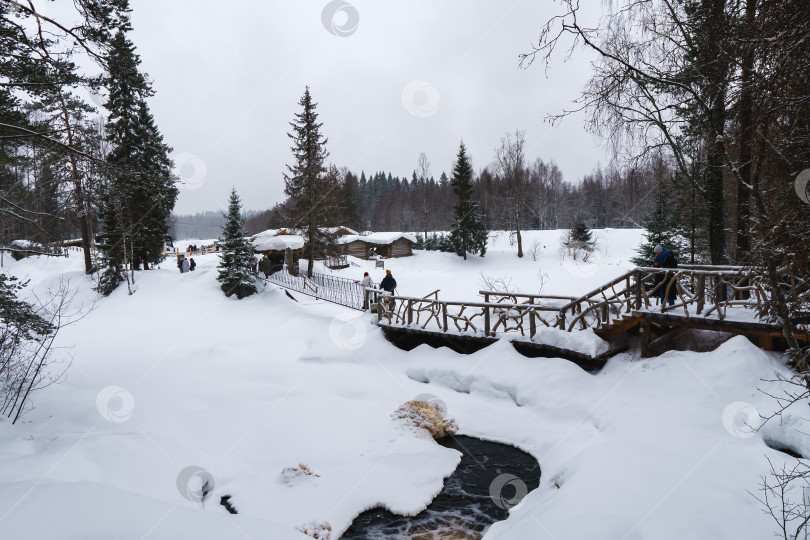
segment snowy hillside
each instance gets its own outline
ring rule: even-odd
[[[223,296],[215,279],[218,256],[203,255],[194,273],[180,274],[170,260],[158,270],[136,273],[136,293],[129,297],[121,286],[108,298],[98,300],[78,258],[7,260],[4,271],[31,278],[31,289],[42,291],[68,277],[89,315],[60,334],[58,354],[69,366],[62,382],[34,394],[34,409],[15,425],[0,419],[0,538],[233,539],[307,539],[298,529],[309,523],[329,522],[335,540],[359,512],[380,504],[397,513],[416,514],[428,504],[459,461],[459,454],[403,428],[390,415],[402,404],[425,392],[439,397],[462,434],[512,444],[533,455],[543,468],[539,487],[486,533],[485,539],[653,539],[657,540],[769,538],[775,527],[751,495],[772,459],[777,465],[794,459],[769,447],[745,425],[778,406],[757,388],[777,392],[776,383],[761,382],[787,371],[778,355],[761,351],[739,336],[708,353],[672,352],[646,360],[631,352],[612,358],[601,372],[590,375],[566,360],[522,357],[505,341],[468,356],[424,346],[408,353],[391,346],[365,315],[296,294],[297,303],[272,286],[242,301]],[[588,265],[560,261],[559,231],[526,233],[523,249],[539,246],[536,262],[529,254],[519,261],[505,235],[495,238],[486,257],[463,261],[451,253],[419,252],[411,258],[386,261],[404,294],[423,295],[439,288],[443,298],[474,299],[484,275],[510,281],[517,291],[581,295],[628,269],[641,231],[594,231],[601,247]],[[211,475],[214,495],[201,507],[188,492],[199,479]],[[378,281],[383,274],[366,261],[336,274],[359,279],[367,268]],[[797,429],[768,424],[769,438],[786,438]],[[232,517],[218,502],[226,494],[240,514]],[[304,464],[315,474],[301,473]]]

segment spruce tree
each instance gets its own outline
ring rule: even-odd
[[[592,232],[587,223],[582,217],[578,215],[574,217],[574,223],[571,232],[571,241],[577,243],[578,248],[592,249],[593,247]]]
[[[235,294],[239,300],[257,292],[255,280],[252,274],[253,262],[253,249],[246,237],[245,226],[245,219],[242,214],[242,205],[239,197],[234,187],[230,195],[228,211],[224,215],[226,222],[222,229],[222,234],[219,240],[219,244],[222,250],[221,261],[218,267],[219,273],[217,278],[225,295],[230,296]]]
[[[594,245],[592,232],[587,223],[580,215],[574,215],[572,228],[565,233],[563,240],[569,254],[575,261],[580,254],[583,254],[583,260],[587,260],[594,249]]]
[[[488,232],[478,211],[478,204],[472,200],[473,189],[472,180],[472,169],[466,151],[465,144],[461,142],[453,172],[453,177],[450,183],[456,198],[454,209],[454,219],[450,234],[450,241],[455,252],[466,260],[468,252],[473,253],[479,253],[481,257],[485,256]]]
[[[677,216],[673,208],[672,192],[667,182],[661,180],[653,193],[654,205],[644,222],[645,234],[645,241],[636,249],[637,255],[630,260],[638,266],[652,266],[655,256],[654,251],[655,245],[661,245],[666,248],[677,257],[683,252],[683,241],[678,232]]]
[[[287,203],[295,228],[301,230],[306,242],[305,253],[308,260],[307,276],[312,277],[315,258],[324,254],[331,240],[330,236],[322,232],[321,228],[334,215],[338,207],[337,201],[340,195],[340,190],[335,177],[327,174],[326,161],[328,154],[326,147],[327,139],[319,132],[323,124],[318,122],[318,115],[315,111],[317,104],[312,99],[308,86],[299,101],[302,111],[295,114],[295,119],[290,124],[292,132],[287,134],[293,141],[292,149],[295,164],[287,166],[288,173],[284,173],[285,183],[285,192],[289,199]]]
[[[108,72],[105,81],[109,94],[109,100],[105,106],[108,110],[107,139],[111,149],[106,159],[110,167],[102,205],[99,209],[99,214],[107,214],[100,219],[105,242],[102,249],[106,267],[102,291],[108,293],[121,281],[116,278],[121,268],[125,272],[128,265],[132,272],[143,263],[145,269],[163,260],[163,245],[169,226],[168,222],[178,194],[169,154],[172,150],[163,141],[146,102],[153,92],[146,76],[139,71],[140,60],[133,44],[125,35],[130,26],[126,25],[112,37],[107,63]]]

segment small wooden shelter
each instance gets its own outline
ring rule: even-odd
[[[285,267],[285,259],[289,273],[296,275],[298,268],[298,262],[303,255],[304,241],[303,237],[293,234],[289,234],[285,229],[279,230],[272,229],[258,234],[250,238],[255,253],[262,255],[262,259],[259,262],[259,270],[269,275]]]
[[[343,252],[347,255],[367,260],[378,257],[385,258],[394,258],[405,257],[413,255],[413,248],[416,244],[416,240],[412,235],[403,233],[383,233],[372,233],[365,235],[347,235],[337,238],[337,243],[343,246]]]

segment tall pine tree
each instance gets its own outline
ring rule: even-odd
[[[324,255],[332,238],[321,230],[338,208],[337,200],[342,195],[335,175],[327,174],[326,161],[328,154],[326,147],[327,139],[319,132],[323,124],[318,122],[318,115],[315,111],[317,104],[312,99],[307,86],[305,92],[299,101],[302,111],[295,114],[295,119],[290,124],[293,132],[287,134],[293,141],[292,149],[294,161],[294,165],[287,165],[288,173],[284,173],[287,202],[295,228],[301,230],[306,241],[305,254],[308,260],[307,276],[312,277],[315,258]]]
[[[169,154],[172,149],[165,144],[150,112],[146,101],[153,93],[147,77],[139,71],[140,60],[133,44],[125,35],[130,26],[124,25],[112,39],[107,63],[108,73],[105,79],[110,98],[105,106],[109,112],[107,139],[111,146],[107,161],[110,166],[109,176],[99,214],[104,238],[103,255],[106,267],[102,280],[106,283],[102,291],[111,291],[120,280],[118,276],[129,267],[134,279],[134,269],[159,263],[163,258],[163,245],[169,226],[168,222],[178,194]]]
[[[485,256],[488,233],[478,210],[478,204],[472,201],[473,190],[472,177],[473,172],[466,151],[465,144],[461,142],[453,172],[453,177],[450,183],[456,198],[454,209],[454,220],[451,228],[450,239],[454,251],[466,260],[468,252],[473,253],[479,253],[481,257]]]
[[[254,294],[257,290],[254,278],[252,274],[253,262],[253,249],[246,237],[245,226],[245,219],[242,214],[242,205],[239,197],[234,187],[230,195],[228,211],[224,216],[226,220],[219,243],[222,250],[221,261],[218,267],[219,273],[217,278],[225,295],[230,296],[234,294],[240,299]]]

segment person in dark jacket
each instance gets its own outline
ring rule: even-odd
[[[655,246],[654,250],[655,258],[652,266],[659,268],[678,268],[676,256],[659,244]],[[663,282],[658,291],[658,295],[663,305],[665,294],[668,286],[670,288],[668,302],[670,306],[674,304],[677,293],[675,284],[670,285],[671,276],[666,273],[666,281],[663,273],[656,276],[656,284]]]
[[[393,276],[390,270],[386,270],[386,275],[380,283],[380,288],[388,293],[388,295],[393,295],[397,285],[396,281]],[[388,311],[392,311],[395,306],[395,302],[393,298],[386,298],[384,295],[382,303]]]
[[[194,271],[196,267],[196,264],[193,258],[190,258],[189,270],[192,271]]]
[[[380,284],[380,287],[384,290],[392,294],[393,294],[397,286],[397,283],[392,274],[391,270],[386,270],[386,275]]]

